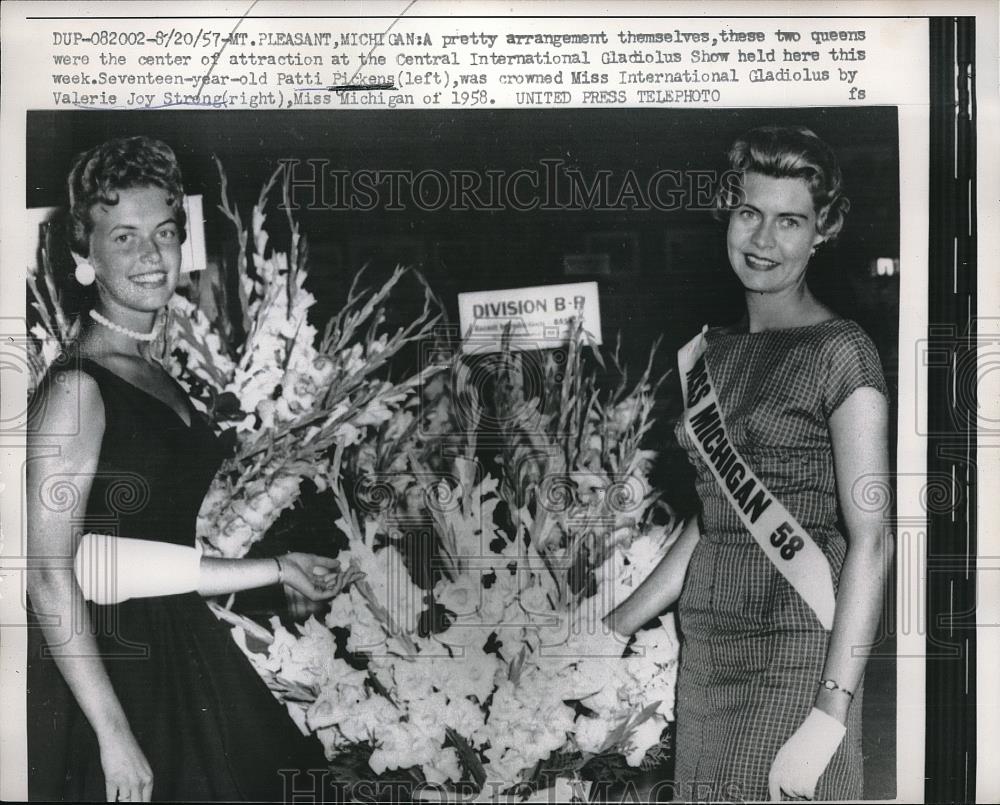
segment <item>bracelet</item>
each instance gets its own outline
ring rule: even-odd
[[[283,570],[280,561],[279,557],[273,557],[276,563],[278,571],[278,583],[283,583]]]
[[[840,686],[834,679],[823,679],[817,684],[822,688],[829,691],[837,691],[845,694],[853,700],[854,692]]]

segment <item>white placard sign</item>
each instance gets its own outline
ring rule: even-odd
[[[207,258],[205,240],[205,223],[203,213],[202,196],[198,194],[185,196],[184,205],[187,219],[186,230],[186,239],[182,247],[182,255],[181,272],[201,271],[207,267]]]
[[[460,325],[464,340],[463,351],[476,353],[500,351],[502,334],[509,326],[512,348],[522,350],[552,348],[565,341],[572,320],[582,320],[584,328],[596,344],[602,344],[598,283],[594,282],[575,283],[464,293],[458,295]]]

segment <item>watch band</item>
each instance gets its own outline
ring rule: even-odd
[[[847,695],[853,699],[854,693],[848,689],[841,687],[834,679],[824,679],[819,681],[818,686],[830,691],[838,691]]]

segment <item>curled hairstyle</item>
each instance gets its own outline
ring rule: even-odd
[[[728,153],[730,170],[720,182],[715,198],[715,209],[719,218],[725,220],[730,212],[742,203],[742,176],[749,171],[774,178],[803,178],[809,189],[817,217],[816,230],[828,241],[833,240],[841,230],[851,202],[843,193],[841,170],[835,155],[828,145],[809,129],[801,126],[767,126],[750,130],[734,142]]]
[[[89,257],[89,238],[94,226],[90,211],[94,204],[115,205],[119,202],[118,191],[132,188],[153,186],[160,187],[168,193],[167,203],[172,207],[182,243],[186,237],[186,216],[183,205],[184,195],[180,169],[173,151],[163,142],[142,136],[110,140],[79,155],[76,159],[68,177],[69,210],[67,232],[70,247],[81,256]]]

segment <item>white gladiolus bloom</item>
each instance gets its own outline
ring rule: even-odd
[[[465,698],[456,698],[452,697],[440,715],[441,722],[464,736],[474,736],[485,724],[485,716],[480,706]]]
[[[552,599],[548,590],[544,589],[539,585],[532,585],[521,589],[518,598],[521,607],[527,616],[531,618],[533,622],[538,622],[544,624],[554,624],[558,619],[553,617]],[[565,634],[557,625],[554,630],[555,636],[565,638]]]
[[[58,340],[52,335],[40,324],[36,324],[30,329],[31,334],[37,338],[41,345],[41,352],[46,367],[50,366],[61,353],[62,348]]]
[[[358,427],[378,425],[390,419],[393,412],[382,400],[376,399],[371,402],[361,413],[353,419],[353,424]]]
[[[409,662],[394,662],[387,658],[373,658],[372,665],[378,667],[384,665],[391,669],[393,684],[389,686],[395,697],[402,701],[425,698],[431,695],[435,684],[432,676],[428,671],[428,665],[427,661]]]
[[[330,681],[356,677],[356,672],[342,660],[334,658],[336,642],[331,632],[311,616],[299,629],[302,637],[296,637],[283,628],[277,618],[272,618],[272,627],[275,633],[275,641],[270,650],[271,658],[280,660],[280,674],[282,678],[308,686],[325,685]]]
[[[473,697],[481,703],[485,703],[503,669],[502,664],[494,653],[486,653],[481,647],[469,646],[463,649],[463,654],[455,659],[439,661],[438,666],[447,666],[448,670],[447,677],[448,681],[446,689],[453,698]]]
[[[360,442],[364,435],[362,430],[349,423],[344,422],[337,427],[334,433],[334,437],[337,443],[343,446],[348,447],[356,444]]]
[[[392,728],[399,723],[399,714],[388,700],[378,696],[371,696],[358,703],[338,726],[344,736],[354,743],[364,742],[370,740],[372,736],[379,736],[386,730]]]
[[[478,617],[474,615],[469,617],[455,619],[447,629],[434,635],[433,639],[452,653],[454,660],[460,662],[465,658],[463,652],[480,647],[486,643],[492,630],[484,626]]]
[[[378,653],[384,650],[386,642],[386,634],[380,625],[376,623],[369,623],[359,622],[352,627],[347,642],[347,650],[356,653]]]
[[[313,729],[340,724],[356,714],[361,703],[368,698],[364,685],[364,675],[362,671],[362,678],[353,684],[349,679],[343,680],[336,685],[328,685],[322,689],[318,698],[311,706],[307,714],[307,721]]]
[[[434,784],[441,784],[449,780],[456,783],[462,779],[461,768],[457,752],[451,746],[441,749],[435,756],[432,763],[423,764],[422,769],[428,782]]]
[[[601,750],[609,735],[612,725],[607,720],[600,718],[581,717],[576,720],[574,737],[579,748],[586,753],[597,753]]]
[[[666,721],[661,717],[654,715],[634,729],[630,735],[629,740],[630,751],[625,754],[627,764],[634,767],[639,765],[649,748],[657,744],[663,729],[666,725]]]
[[[474,614],[478,609],[482,595],[482,585],[479,578],[467,574],[463,574],[453,581],[446,579],[442,579],[434,586],[434,600],[458,616]]]
[[[331,601],[329,609],[324,618],[324,622],[327,627],[332,628],[336,626],[343,627],[347,627],[355,620],[356,612],[353,600],[350,593],[338,596]],[[340,559],[342,565],[346,566],[347,562],[342,551]]]
[[[442,747],[426,741],[426,736],[410,724],[398,723],[382,731],[378,738],[378,746],[369,760],[369,765],[376,774],[380,774],[387,770],[404,768],[433,762]]]
[[[532,767],[533,763],[530,757],[521,753],[516,749],[505,746],[491,746],[484,750],[489,762],[490,781],[500,781],[508,787],[519,780],[521,771]]]

